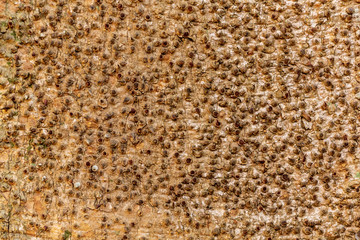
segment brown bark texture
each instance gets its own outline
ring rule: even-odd
[[[93,240],[102,239],[206,239],[360,239],[360,168],[359,164],[360,56],[359,0],[273,0],[26,0],[0,0],[0,239],[22,240],[31,239]]]

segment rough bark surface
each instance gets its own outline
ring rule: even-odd
[[[318,239],[360,239],[359,152],[360,46],[359,1],[315,1],[165,0],[7,0],[0,0],[0,239]]]

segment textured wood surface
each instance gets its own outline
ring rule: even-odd
[[[360,177],[359,152],[360,46],[359,1],[285,1],[193,0],[187,1],[165,0],[103,0],[87,1],[50,0],[12,1],[0,0],[0,239],[288,239],[360,239],[359,190]]]

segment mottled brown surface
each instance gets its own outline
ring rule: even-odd
[[[358,1],[228,1],[116,0],[77,1],[55,0],[10,1],[0,0],[0,239],[355,239],[360,229],[359,192],[360,188],[359,141],[360,79],[360,30]]]

